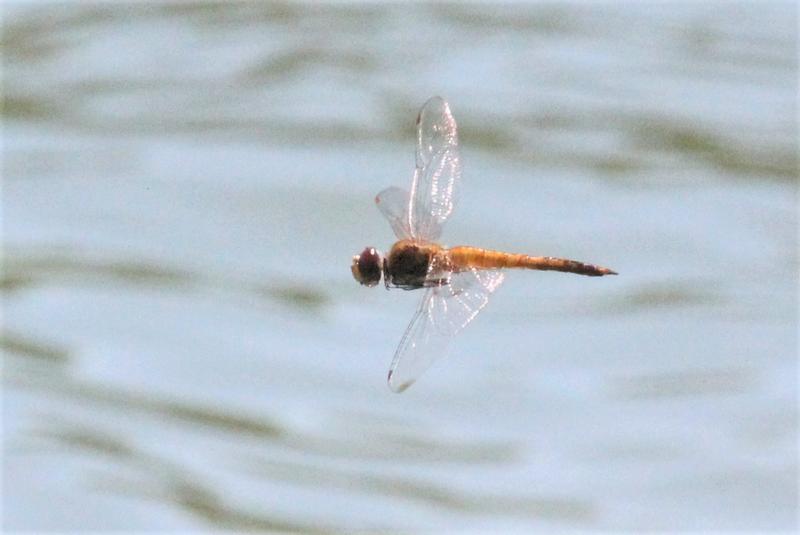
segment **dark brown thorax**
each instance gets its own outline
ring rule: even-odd
[[[430,243],[420,243],[409,240],[400,240],[393,245],[385,260],[384,276],[388,285],[410,290],[425,287],[430,264],[437,254],[442,250],[441,246]]]

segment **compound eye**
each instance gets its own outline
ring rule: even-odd
[[[370,286],[375,286],[380,282],[381,276],[381,254],[373,247],[366,247],[359,256],[353,258],[353,264],[351,268],[355,279],[363,285]]]

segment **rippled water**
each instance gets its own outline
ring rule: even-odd
[[[292,531],[574,529],[791,529],[798,522],[797,303],[797,8],[791,3],[455,5],[314,6],[254,3],[213,4],[85,3],[6,6],[3,19],[3,488],[5,529],[267,529]],[[459,338],[453,353],[402,395],[391,394],[384,382],[392,352],[415,307],[416,292],[365,290],[351,280],[348,258],[366,245],[390,246],[391,232],[371,202],[385,185],[408,183],[413,165],[413,121],[418,107],[434,93],[448,97],[462,132],[465,187],[461,205],[445,233],[447,241],[593,261],[617,269],[620,277],[593,279],[553,273],[512,273],[482,316]]]

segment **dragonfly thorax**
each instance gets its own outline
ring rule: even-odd
[[[385,276],[387,285],[407,289],[414,289],[426,287],[431,263],[441,249],[437,244],[421,243],[409,240],[400,240],[394,244],[385,260]]]

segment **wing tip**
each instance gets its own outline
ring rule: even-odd
[[[425,101],[420,110],[417,117],[417,124],[418,126],[424,111],[433,108],[443,108],[449,112],[449,105],[447,100],[443,97],[439,95],[434,95]]]
[[[398,394],[403,392],[413,384],[414,380],[404,382],[399,384],[395,384],[392,380],[393,376],[393,370],[389,370],[387,380],[389,388],[394,392]]]

